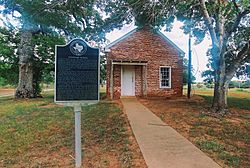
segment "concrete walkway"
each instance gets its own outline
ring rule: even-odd
[[[131,126],[134,134],[138,143],[145,160],[149,168],[219,168],[220,166],[207,156],[190,142],[169,126],[168,126],[163,122],[155,115],[148,109],[140,103],[134,98],[128,98],[126,99],[122,99],[123,104]]]

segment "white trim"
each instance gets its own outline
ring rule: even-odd
[[[166,88],[171,88],[172,87],[171,80],[172,82],[171,78],[172,78],[171,66],[159,66],[159,88],[163,89]],[[169,68],[169,86],[161,86],[161,68]]]
[[[75,38],[69,41],[69,42],[64,45],[55,45],[55,47],[65,47],[71,43],[71,42],[75,40],[79,40],[84,41],[87,45],[89,47],[93,49],[98,49],[99,51],[99,48],[93,47],[89,45],[86,41],[80,38]]]
[[[106,52],[110,52],[110,50],[109,49],[116,44],[122,41],[134,33],[139,29],[136,28],[132,30],[121,37],[107,45],[104,49]]]
[[[112,62],[113,65],[147,65],[147,63],[135,63],[131,62],[133,63],[125,62]]]
[[[56,102],[56,81],[57,77],[56,79],[57,65],[57,46],[59,45],[55,45],[55,69],[54,76],[55,74],[54,79],[54,102]]]
[[[154,32],[160,36],[161,37],[174,48],[176,49],[179,54],[180,57],[184,57],[185,56],[185,52],[179,47],[171,40],[159,30],[157,30],[153,32],[154,34]],[[127,38],[131,35],[137,31],[140,31],[140,28],[136,28],[132,30],[126,34],[114,41],[107,45],[104,49],[105,52],[110,52],[110,48],[120,42]]]
[[[74,38],[76,39],[73,39],[68,43],[64,45],[55,45],[55,70],[54,87],[54,102],[57,104],[68,106],[74,106],[79,105],[79,104],[83,106],[86,105],[95,104],[99,102],[100,98],[100,50],[99,48],[95,48],[88,45],[88,44],[85,40],[78,38]],[[97,100],[75,100],[61,101],[57,101],[56,98],[56,83],[57,65],[57,48],[60,47],[65,47],[70,44],[70,43],[75,40],[79,40],[84,41],[87,45],[87,47],[89,47],[93,49],[97,49],[98,51],[98,95]]]
[[[179,56],[183,57],[185,54],[185,52],[180,48],[171,40],[165,35],[160,31],[158,30],[155,32],[159,35],[166,41],[174,48],[177,50],[180,55]]]

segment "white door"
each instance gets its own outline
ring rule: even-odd
[[[122,70],[121,73],[122,71],[121,80],[121,95],[124,96],[135,96],[135,70],[134,66],[122,66]]]

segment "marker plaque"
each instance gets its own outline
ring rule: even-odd
[[[99,56],[99,49],[90,47],[86,42],[80,39],[74,39],[68,44],[64,46],[57,45],[55,55],[55,102],[58,103],[83,102],[87,102],[99,101],[99,63],[100,65]]]

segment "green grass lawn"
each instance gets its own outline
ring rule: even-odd
[[[228,107],[231,108],[237,108],[241,109],[250,110],[250,98],[246,98],[232,97],[228,97]],[[212,96],[204,95],[199,95],[202,96],[210,105],[212,102],[213,98]]]
[[[231,108],[238,108],[243,109],[250,110],[250,89],[241,89],[236,88],[232,89],[229,89],[228,96],[228,107]],[[213,89],[195,88],[193,88],[192,93],[193,95],[197,95],[201,96],[210,104],[212,103],[213,97]],[[186,93],[186,89],[184,89],[184,94]]]
[[[53,93],[47,93],[44,98],[25,100],[15,100],[11,98],[0,98],[0,167],[74,167],[74,114],[72,108],[60,106],[53,103]],[[82,120],[82,137],[84,153],[84,167],[129,167],[133,166],[133,158],[141,156],[134,156],[130,149],[131,143],[129,139],[132,135],[128,130],[128,125],[124,115],[117,104],[109,102],[100,102],[99,104],[83,107]]]

